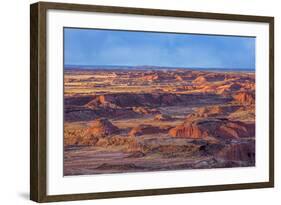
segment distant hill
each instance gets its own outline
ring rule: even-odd
[[[127,66],[126,64],[125,66],[119,65],[64,65],[64,69],[69,69],[69,70],[73,69],[78,70],[82,69],[93,70],[115,70],[119,69],[128,70],[128,69],[133,70],[169,70],[186,69],[191,70],[210,71],[233,71],[250,72],[254,72],[255,70],[255,68],[216,68],[196,67],[173,67],[163,66],[145,65]]]

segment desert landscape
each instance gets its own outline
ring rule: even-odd
[[[80,68],[76,66],[64,68],[64,176],[154,171],[243,167],[255,166],[255,72],[231,69],[225,70],[159,67],[147,66],[123,67],[108,67]]]

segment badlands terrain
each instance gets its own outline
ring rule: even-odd
[[[64,80],[64,176],[135,172],[171,170],[242,167],[255,166],[255,73],[243,71],[207,71],[187,69],[172,69],[142,67],[133,69],[126,68],[122,69],[65,69]]]

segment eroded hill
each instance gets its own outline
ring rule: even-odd
[[[64,175],[75,175],[124,172],[209,168],[255,166],[255,74],[250,72],[232,72],[198,71],[185,69],[171,70],[128,70],[124,69],[114,70],[84,70],[66,70],[64,78],[65,87],[64,100]]]

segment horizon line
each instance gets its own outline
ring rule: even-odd
[[[128,67],[143,67],[160,68],[166,68],[183,69],[229,69],[246,70],[255,70],[255,67],[251,68],[245,68],[240,67],[236,68],[232,67],[233,68],[227,67],[208,67],[204,66],[200,67],[196,66],[195,67],[189,66],[168,66],[150,65],[100,65],[82,64],[65,64],[62,66],[67,67],[72,67],[70,66],[78,67],[89,67],[88,69],[92,67]],[[87,68],[83,68],[81,69],[85,69]]]

